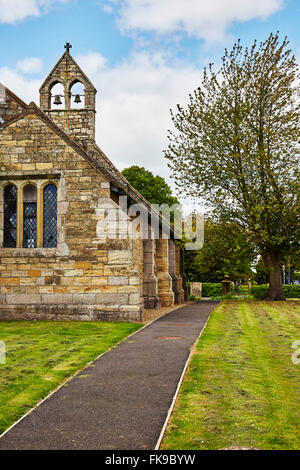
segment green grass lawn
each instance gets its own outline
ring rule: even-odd
[[[221,303],[213,313],[203,334],[197,345],[179,395],[173,415],[162,444],[162,449],[171,450],[219,449],[236,446],[254,447],[262,449],[300,449],[300,365],[294,365],[291,358],[293,352],[292,343],[300,338],[300,301],[276,302],[227,302]]]
[[[0,434],[53,390],[67,378],[82,368],[89,362],[141,327],[142,325],[129,323],[49,322],[0,322],[0,340],[6,343],[7,356],[6,365],[0,365]]]

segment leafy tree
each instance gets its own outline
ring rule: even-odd
[[[154,176],[151,171],[147,170],[143,167],[136,166],[132,166],[122,171],[123,176],[127,179],[129,183],[145,197],[150,203],[155,204],[168,204],[170,207],[174,204],[180,204],[176,197],[173,196],[171,189],[164,179],[160,176]]]
[[[268,283],[268,271],[263,262],[262,258],[260,257],[255,267],[256,272],[254,278],[255,282],[260,285],[263,285]]]
[[[186,252],[186,271],[190,281],[207,282],[221,282],[224,278],[225,274],[229,274],[231,280],[237,282],[243,282],[254,276],[251,267],[256,256],[254,245],[249,241],[249,237],[246,231],[242,230],[240,226],[235,222],[219,222],[207,219],[205,223],[205,242],[202,250],[195,252]]]
[[[281,271],[281,260],[292,245],[299,247],[300,211],[299,147],[300,131],[300,109],[297,86],[300,76],[295,57],[290,51],[286,37],[281,43],[278,34],[271,34],[265,42],[259,44],[255,41],[252,47],[243,49],[239,40],[230,52],[226,50],[220,70],[216,73],[212,64],[205,72],[201,86],[191,94],[187,108],[178,105],[177,112],[171,114],[176,131],[169,134],[170,143],[166,154],[179,190],[192,195],[201,194],[214,209],[215,213],[234,221],[247,230],[258,248],[269,273],[270,288],[268,298],[274,300],[284,300]]]

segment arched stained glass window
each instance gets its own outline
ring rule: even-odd
[[[35,186],[29,184],[23,188],[23,248],[36,248],[37,244],[37,191]]]
[[[43,246],[46,248],[55,248],[57,245],[57,187],[53,184],[49,184],[44,188],[43,203],[44,210],[43,229]]]
[[[17,234],[17,189],[14,185],[10,184],[4,188],[4,235],[3,246],[6,248],[16,248]]]

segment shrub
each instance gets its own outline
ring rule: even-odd
[[[212,300],[219,300],[217,301],[230,300],[235,301],[242,302],[246,300],[255,300],[253,296],[248,294],[249,295],[241,295],[243,296],[231,294],[229,294],[222,296],[212,297]]]
[[[269,285],[257,285],[251,287],[251,291],[250,293],[256,300],[260,300],[264,299],[267,295],[269,289]]]
[[[203,283],[202,286],[202,297],[217,297],[222,296],[222,284],[220,283]]]
[[[200,297],[198,297],[194,295],[190,295],[189,297],[189,301],[200,301],[203,299]]]
[[[260,285],[258,286],[252,286],[251,290],[251,294],[255,299],[260,300],[261,300],[267,297],[268,289],[269,289],[269,285]],[[284,285],[283,287],[286,298],[300,298],[300,285]]]
[[[284,288],[284,290],[286,298],[300,298],[300,285],[285,285]]]

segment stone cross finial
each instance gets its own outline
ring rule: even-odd
[[[67,52],[69,53],[69,52],[72,47],[72,46],[68,41],[65,46],[64,46]]]

